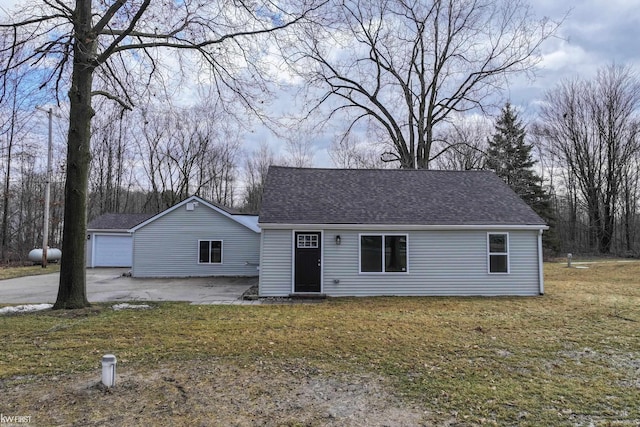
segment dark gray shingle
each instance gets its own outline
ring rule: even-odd
[[[545,225],[544,221],[498,177],[491,171],[384,170],[340,169],[308,169],[271,166],[267,175],[259,223],[299,224],[382,224],[429,225]]]
[[[104,214],[94,219],[87,224],[87,229],[92,230],[94,229],[99,230],[127,230],[139,224],[152,217],[152,214],[133,214],[107,213],[109,214]]]

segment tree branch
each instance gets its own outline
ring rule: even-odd
[[[121,99],[120,98],[109,93],[105,91],[99,90],[95,90],[91,92],[91,95],[94,96],[100,95],[105,97],[116,102],[121,105],[121,107],[125,110],[132,110],[132,106],[131,106],[126,103]]]
[[[96,65],[99,65],[105,62],[108,57],[114,52],[116,48],[133,30],[144,13],[147,9],[150,3],[150,0],[144,0],[143,2],[134,16],[131,20],[129,26],[97,57],[95,61]],[[124,3],[127,0],[117,0],[107,12],[101,21],[94,27],[94,31],[98,34],[101,33],[105,25],[107,25],[111,18]],[[111,17],[105,21],[105,17],[112,11]],[[104,22],[101,26],[102,20]]]
[[[104,28],[108,25],[118,11],[123,7],[127,0],[116,0],[105,12],[102,17],[95,25],[92,29],[96,36],[101,33]],[[148,4],[148,1],[145,2]]]

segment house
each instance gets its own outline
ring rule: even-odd
[[[206,201],[197,196],[192,196],[137,225],[129,230],[133,235],[133,255],[132,276],[137,277],[178,277],[201,276],[258,276],[260,229],[257,224],[258,216],[241,214],[223,206]]]
[[[89,222],[87,226],[86,257],[86,266],[91,268],[96,267],[132,267],[133,242],[132,235],[129,231],[129,229],[146,220],[152,215],[148,214],[130,214],[108,213],[100,216]]]
[[[331,296],[418,295],[538,295],[544,292],[541,235],[547,227],[544,221],[498,177],[490,171],[380,170],[353,170],[271,167],[267,175],[259,221],[262,230],[259,293],[263,297],[310,293]]]

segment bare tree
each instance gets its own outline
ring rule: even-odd
[[[133,138],[132,130],[131,115],[127,114],[123,115],[120,109],[110,102],[103,101],[99,107],[103,114],[94,117],[92,129],[92,157],[89,181],[90,189],[90,199],[89,214],[90,218],[106,213],[129,212],[129,197],[133,184],[133,172],[135,168],[130,142]]]
[[[491,133],[491,126],[489,122],[478,116],[457,116],[451,123],[442,130],[437,139],[442,141],[434,146],[437,151],[442,153],[435,156],[434,164],[436,168],[448,170],[468,170],[481,169],[484,167],[487,147],[487,141]]]
[[[19,88],[21,79],[17,76],[19,78],[9,80],[11,83],[11,88],[7,89],[5,85],[5,91],[10,91],[5,98],[7,102],[2,105],[4,112],[8,113],[3,121],[0,133],[0,137],[2,137],[2,152],[4,173],[2,178],[4,178],[2,199],[2,218],[0,232],[1,236],[1,258],[5,259],[10,242],[9,223],[9,216],[11,196],[11,187],[12,173],[14,166],[15,147],[16,139],[21,136],[21,130],[26,124],[24,115],[20,105],[22,97]]]
[[[236,139],[237,135],[234,135],[228,139],[223,141],[219,140],[215,141],[212,147],[207,151],[202,159],[202,164],[199,168],[200,174],[197,194],[208,200],[227,206],[232,207],[236,204],[235,198],[238,175],[238,161],[240,146],[240,142]]]
[[[136,127],[137,150],[136,154],[139,166],[144,170],[145,177],[139,182],[143,188],[152,188],[147,201],[151,211],[158,212],[194,194],[215,202],[230,206],[234,204],[234,190],[240,141],[238,129],[233,125],[233,117],[227,115],[223,110],[217,111],[216,106],[206,103],[183,108],[167,105],[162,110],[157,107],[153,109],[147,108],[135,115],[140,125]]]
[[[245,163],[243,180],[244,182],[244,190],[242,196],[241,211],[251,213],[258,213],[261,206],[263,190],[269,166],[283,163],[275,156],[272,149],[263,141],[257,150],[248,154]]]
[[[2,177],[2,196],[0,202],[2,207],[0,229],[0,259],[14,258],[21,255],[15,251],[9,256],[12,232],[10,228],[12,205],[16,199],[15,195],[16,185],[12,186],[12,180],[20,181],[20,174],[14,174],[16,167],[16,157],[20,157],[20,141],[24,142],[30,138],[36,123],[34,119],[37,104],[46,102],[42,93],[36,93],[36,88],[34,84],[35,72],[26,65],[15,71],[5,76],[0,92],[0,153]],[[6,37],[0,37],[0,45],[10,42]],[[24,52],[20,49],[16,49],[14,55],[23,56]]]
[[[546,19],[536,20],[525,0],[434,0],[414,2],[399,0],[334,0],[332,11],[320,27],[311,27],[301,36],[289,58],[293,66],[310,84],[311,111],[316,114],[321,107],[328,108],[328,118],[347,122],[347,132],[358,126],[377,127],[391,148],[384,155],[384,160],[398,162],[401,168],[428,168],[433,156],[436,128],[445,123],[453,112],[464,112],[487,107],[510,76],[531,71],[539,60],[538,48],[559,26]]]
[[[314,154],[313,149],[312,139],[309,138],[309,135],[302,132],[293,132],[285,139],[287,154],[285,161],[289,166],[303,168],[312,166]]]
[[[618,205],[629,169],[640,152],[640,81],[629,67],[613,65],[600,70],[593,80],[570,80],[562,83],[547,93],[535,131],[544,138],[550,151],[562,160],[570,175],[575,178],[575,184],[586,207],[591,247],[602,253],[609,253],[612,248]]]
[[[622,237],[623,247],[626,255],[637,255],[637,238],[638,232],[637,228],[638,224],[637,212],[640,187],[640,158],[636,157],[629,162],[623,176],[621,204],[622,215]]]
[[[383,162],[379,154],[383,149],[379,143],[371,142],[371,138],[363,138],[360,140],[354,135],[350,133],[344,135],[339,135],[331,144],[329,148],[329,155],[334,165],[340,168],[353,169],[372,169],[389,167],[390,163]]]
[[[234,205],[235,188],[237,179],[240,147],[240,126],[233,115],[228,114],[221,106],[222,105],[216,97],[209,96],[188,110],[185,120],[189,122],[191,127],[191,138],[203,147],[202,155],[197,161],[197,175],[190,194],[197,194],[206,199],[230,207]]]
[[[46,75],[42,85],[52,85],[59,94],[68,82],[70,107],[65,193],[63,251],[59,290],[55,308],[77,308],[87,306],[84,243],[86,232],[86,206],[90,157],[91,120],[94,114],[91,102],[92,95],[102,95],[119,103],[125,108],[130,108],[132,100],[127,89],[127,76],[134,74],[121,71],[135,67],[148,75],[160,72],[159,64],[163,49],[173,49],[176,53],[195,52],[208,67],[215,85],[227,88],[251,109],[253,96],[248,87],[261,93],[259,57],[253,49],[258,39],[302,20],[316,4],[287,4],[279,2],[209,1],[153,2],[149,0],[115,0],[96,2],[89,0],[77,0],[74,7],[63,1],[44,0],[24,7],[12,22],[0,24],[0,29],[9,33],[14,40],[0,52],[6,58],[0,67],[0,75],[6,76],[8,72],[27,62],[42,66]],[[258,86],[244,86],[236,71],[243,68],[249,70],[245,75],[252,79]],[[28,46],[33,52],[22,60],[13,54],[14,48]],[[94,89],[94,75],[97,69],[102,85]]]

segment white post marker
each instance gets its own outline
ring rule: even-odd
[[[102,383],[107,387],[115,387],[116,371],[116,367],[117,361],[115,355],[111,354],[107,354],[102,357]]]

